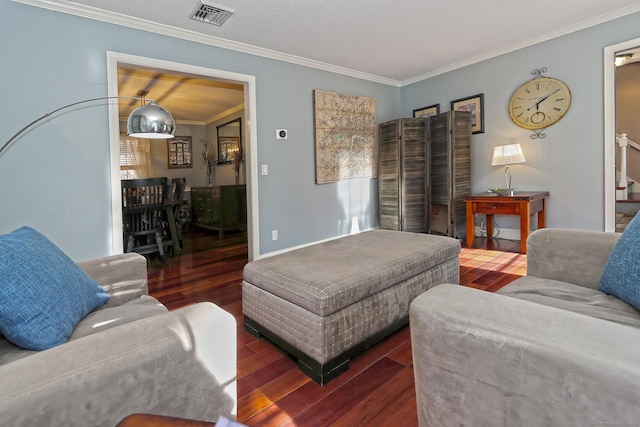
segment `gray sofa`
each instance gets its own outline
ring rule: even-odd
[[[527,276],[518,279],[494,294],[454,284],[439,285],[415,299],[410,309],[410,318],[419,424],[423,426],[520,426],[640,425],[640,312],[618,299],[598,291],[599,280],[609,255],[620,235],[611,233],[555,229],[541,229],[531,234],[527,242]]]
[[[134,253],[128,253],[78,264],[111,295],[109,301],[82,320],[67,343],[39,352],[22,350],[0,337],[0,426],[114,426],[131,413],[148,413],[215,421],[221,415],[235,420],[236,402],[236,323],[233,316],[211,303],[200,303],[170,312],[155,299],[148,295],[146,258]]]

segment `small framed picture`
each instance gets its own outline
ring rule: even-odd
[[[177,168],[192,168],[192,157],[191,136],[186,136],[184,137],[177,137],[167,140],[168,147],[168,169]]]
[[[413,110],[413,117],[415,118],[430,117],[439,114],[440,110],[440,104],[434,104],[429,106],[416,109]]]
[[[484,133],[484,114],[483,101],[484,93],[456,100],[451,102],[451,111],[470,111],[472,116],[472,134]]]

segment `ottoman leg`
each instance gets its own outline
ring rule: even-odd
[[[262,333],[260,332],[258,324],[253,321],[245,316],[244,328],[249,334],[258,339],[262,337]]]
[[[297,359],[299,369],[313,380],[319,384],[324,385],[344,372],[348,370],[351,355],[346,353],[340,355],[324,364],[318,362],[286,341],[245,315],[244,318],[244,326],[246,331],[253,336],[257,338],[264,337],[279,347],[286,353]]]

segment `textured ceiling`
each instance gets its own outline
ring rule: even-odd
[[[636,0],[487,0],[311,0],[219,0],[215,2],[235,9],[235,13],[220,27],[193,20],[188,18],[198,2],[194,0],[80,0],[74,1],[51,0],[47,3],[71,3],[85,5],[203,34],[399,81],[403,81],[477,58],[506,51],[640,10],[640,1]]]
[[[215,2],[234,9],[233,15],[220,27],[189,19],[199,1],[192,0],[13,0],[25,3],[171,35],[195,37],[205,43],[357,76],[399,86],[520,48],[639,11],[640,0],[482,0],[219,0]],[[242,102],[242,88],[185,77],[127,72],[120,76],[120,93],[152,87],[148,96],[170,109],[178,120],[207,122],[235,102]]]

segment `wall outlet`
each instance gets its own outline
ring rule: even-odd
[[[277,230],[272,230],[272,240],[274,241],[278,240],[278,230],[276,229]]]
[[[287,139],[288,135],[288,131],[285,129],[276,129],[276,139]]]

